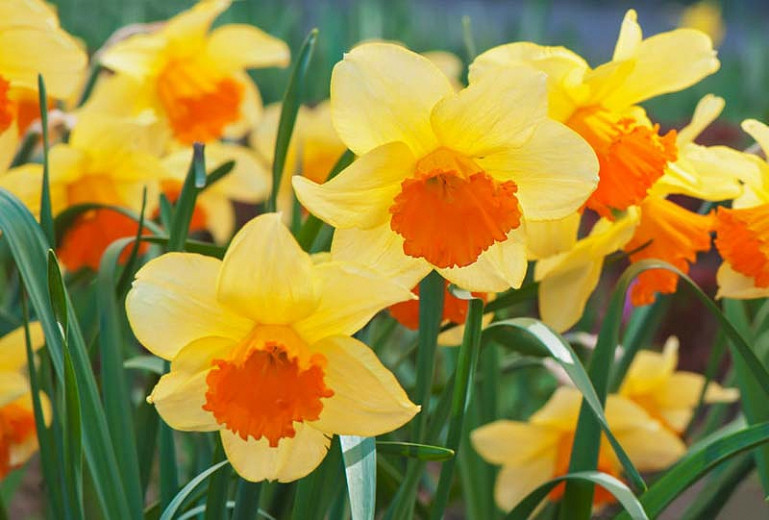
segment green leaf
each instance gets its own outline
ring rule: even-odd
[[[600,486],[614,496],[625,511],[633,520],[648,520],[648,516],[642,505],[632,492],[624,483],[612,476],[604,473],[593,471],[588,471],[569,474],[555,478],[540,486],[530,493],[506,516],[504,520],[527,520],[538,506],[556,486],[566,481],[586,481]]]
[[[452,401],[446,445],[450,449],[457,453],[463,433],[465,415],[470,398],[473,385],[473,379],[479,355],[484,302],[480,299],[472,297],[470,293],[454,289],[453,293],[457,297],[469,301],[467,316],[462,344],[459,349],[458,360],[455,373],[455,379],[452,391]],[[434,520],[438,520],[443,517],[448,500],[456,459],[452,458],[445,462],[442,467],[439,482],[430,516]]]
[[[228,465],[228,461],[225,460],[210,467],[199,474],[184,486],[172,499],[161,515],[160,520],[172,520],[176,514],[184,504],[187,499],[203,482],[217,471],[226,465]]]
[[[141,510],[129,509],[119,473],[115,471],[117,464],[113,443],[109,435],[105,415],[81,330],[65,290],[68,312],[69,334],[72,362],[80,393],[82,420],[88,427],[83,429],[83,449],[92,476],[97,497],[105,515],[111,518],[141,518]],[[49,347],[48,351],[60,384],[64,384],[65,377],[62,342],[58,322],[54,315],[49,298],[46,258],[48,242],[32,214],[17,198],[5,190],[0,189],[0,229],[13,257],[45,334]]]
[[[344,463],[352,515],[352,520],[373,520],[375,513],[376,491],[376,446],[374,438],[353,436],[339,436]]]
[[[230,173],[231,173],[234,168],[236,164],[234,160],[230,160],[223,163],[216,168],[209,174],[207,176],[205,181],[205,185],[200,191],[202,192],[208,189],[213,185],[221,180]]]
[[[455,454],[454,450],[443,447],[405,442],[389,441],[376,441],[376,447],[379,454],[392,455],[419,459],[425,461],[445,461],[451,459]]]
[[[611,431],[603,409],[603,404],[586,371],[581,362],[568,343],[558,334],[542,322],[529,318],[514,318],[493,323],[486,327],[486,331],[492,331],[497,328],[504,327],[510,327],[515,328],[535,338],[544,350],[562,367],[576,387],[582,394],[585,401],[588,405],[589,413],[595,418],[608,439],[611,445],[633,485],[641,489],[646,489],[644,481],[626,453]],[[515,348],[513,344],[508,346]]]
[[[756,467],[754,458],[748,454],[736,456],[728,462],[728,466],[718,474],[714,475],[702,490],[696,494],[698,498],[691,503],[680,520],[716,519],[736,489],[750,474]]]
[[[116,291],[118,263],[123,250],[136,239],[124,238],[111,243],[102,256],[96,281],[99,325],[99,341],[102,377],[102,388],[106,417],[111,436],[114,442],[119,470],[122,476],[126,497],[132,507],[141,510],[144,501],[141,485],[130,395],[129,386],[124,368],[123,349],[125,334],[123,327],[122,316],[124,305],[121,298],[119,303]]]
[[[194,142],[193,149],[193,156],[190,168],[184,182],[179,196],[174,207],[169,234],[168,251],[182,251],[187,238],[189,226],[195,207],[198,192],[205,186],[206,176],[204,145]]]
[[[275,145],[272,173],[272,190],[267,205],[267,212],[277,211],[277,198],[280,188],[291,138],[301,102],[302,91],[310,61],[317,41],[318,29],[312,29],[306,38],[299,52],[297,60],[291,72],[288,86],[283,99]]]
[[[761,423],[710,441],[695,451],[691,451],[674,466],[662,475],[645,493],[640,496],[640,501],[651,518],[656,518],[677,497],[689,488],[704,475],[720,463],[734,456],[759,446],[769,441],[769,423]],[[627,515],[623,514],[619,516],[617,520],[627,519]]]
[[[84,203],[71,206],[59,213],[54,220],[54,226],[57,243],[61,241],[62,236],[78,217],[87,212],[94,210],[106,210],[115,212],[132,219],[137,222],[142,222],[141,215],[127,208],[112,205],[97,203]],[[144,219],[143,226],[156,235],[165,235],[164,230],[152,221]]]
[[[590,377],[600,400],[604,403],[609,387],[609,380],[616,348],[619,343],[619,337],[627,291],[632,281],[644,271],[655,269],[663,269],[677,274],[684,285],[688,286],[723,327],[724,331],[731,340],[732,353],[747,365],[752,376],[765,393],[769,396],[769,374],[739,332],[723,314],[715,303],[685,274],[670,264],[657,260],[644,260],[633,264],[624,272],[613,293],[599,336],[597,345],[592,357],[589,372]],[[572,451],[570,471],[574,472],[595,469],[598,460],[600,429],[594,416],[583,407],[580,411],[579,420]],[[576,519],[589,518],[593,495],[592,484],[574,483],[567,483],[563,510],[567,510]]]
[[[156,356],[150,355],[139,355],[126,360],[123,364],[123,368],[130,369],[141,370],[159,375],[163,375],[165,373],[164,360]]]
[[[61,337],[66,347],[68,328],[68,311],[66,301],[64,284],[57,259],[53,250],[49,249],[48,254],[47,273],[48,279],[49,295],[54,316],[59,326]]]
[[[54,232],[50,188],[49,159],[48,105],[46,89],[44,80],[42,75],[38,73],[38,83],[39,105],[41,117],[42,134],[43,142],[43,174],[41,195],[40,216],[40,225],[47,240],[50,248],[56,245]]]
[[[210,479],[206,501],[205,515],[204,516],[205,520],[217,520],[225,517],[226,513],[228,491],[230,478],[231,468],[226,468],[213,475]],[[216,447],[213,455],[212,464],[227,460],[219,435],[216,435]]]
[[[235,508],[232,515],[232,520],[252,520],[256,518],[261,496],[262,482],[250,482],[239,477],[235,504]]]

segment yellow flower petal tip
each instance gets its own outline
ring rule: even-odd
[[[368,346],[349,336],[364,326],[375,313],[392,304],[412,297],[408,290],[374,272],[322,256],[315,260],[300,249],[277,213],[258,216],[238,231],[222,261],[189,253],[171,253],[151,261],[139,271],[126,301],[128,318],[137,337],[152,352],[171,361],[171,371],[163,377],[148,398],[168,424],[183,431],[220,431],[226,453],[236,470],[249,481],[274,480],[284,482],[301,478],[320,464],[334,434],[374,436],[399,428],[420,411]]]

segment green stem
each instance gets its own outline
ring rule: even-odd
[[[241,478],[239,480],[236,498],[236,502],[232,517],[232,520],[255,520],[258,515],[258,509],[261,496],[262,482],[250,482]]]
[[[230,476],[232,470],[230,464],[226,467],[222,468],[210,477],[206,501],[205,516],[205,520],[216,520],[225,518],[226,514],[226,504],[227,500]],[[226,455],[218,434],[216,434],[216,445],[211,462],[212,466],[227,459]]]

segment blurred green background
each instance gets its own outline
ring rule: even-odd
[[[236,0],[216,23],[241,22],[251,23],[285,40],[295,52],[308,31],[314,27],[320,28],[320,38],[306,97],[312,102],[328,97],[328,85],[331,68],[353,44],[363,39],[380,38],[401,41],[416,51],[449,50],[467,60],[463,37],[462,17],[470,17],[475,45],[479,52],[505,42],[527,40],[543,44],[564,45],[582,54],[594,67],[610,58],[624,12],[631,7],[637,9],[640,22],[647,36],[675,28],[679,23],[684,9],[695,2],[649,0],[642,2],[596,0],[422,0]],[[766,30],[769,2],[762,0],[714,1],[721,9],[727,33],[719,48],[722,67],[718,73],[685,92],[661,97],[647,104],[652,115],[665,125],[678,126],[688,119],[697,100],[710,91],[727,99],[724,119],[735,123],[747,117],[769,119],[768,73],[769,49]],[[127,24],[160,21],[194,4],[193,0],[54,0],[65,28],[85,41],[91,53],[99,48],[116,29]],[[287,70],[268,70],[255,73],[266,102],[279,100],[285,85]],[[738,131],[726,127],[717,138],[739,145],[745,142]]]

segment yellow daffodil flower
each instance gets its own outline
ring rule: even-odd
[[[206,165],[209,173],[230,160],[235,162],[233,169],[225,177],[208,187],[198,195],[196,204],[190,224],[190,230],[208,230],[217,243],[226,243],[231,237],[236,227],[236,217],[233,202],[256,204],[265,201],[271,189],[271,174],[259,157],[247,148],[232,144],[215,142],[206,145],[205,152]],[[162,162],[173,177],[161,180],[161,189],[171,202],[175,202],[179,195],[190,165],[191,155],[189,149],[180,149],[166,157]]]
[[[476,451],[489,463],[502,466],[495,484],[495,500],[500,509],[509,511],[535,488],[553,478],[567,473],[582,397],[581,393],[573,387],[559,387],[545,405],[525,422],[500,420],[478,428],[471,433],[471,442]],[[686,448],[680,438],[651,417],[640,406],[619,395],[608,395],[605,412],[611,430],[639,471],[657,471],[670,465],[685,453]],[[601,443],[598,465],[598,470],[617,477],[621,474],[621,465],[604,437]],[[599,506],[613,501],[613,496],[597,487],[593,504]],[[563,484],[550,493],[550,500],[559,500],[563,494]]]
[[[149,108],[166,121],[176,139],[182,143],[205,142],[216,140],[228,133],[242,135],[256,123],[261,109],[261,102],[257,88],[246,74],[245,69],[287,65],[289,61],[289,50],[286,44],[252,26],[243,24],[227,24],[208,32],[215,18],[230,5],[230,0],[201,0],[192,8],[171,19],[158,30],[149,34],[133,35],[105,50],[100,63],[124,77],[113,91],[112,103],[118,111],[123,109],[126,90],[131,94],[128,98],[136,113]]]
[[[691,420],[705,383],[705,377],[694,372],[677,371],[679,343],[677,337],[669,337],[661,353],[648,350],[639,351],[629,368],[620,390],[619,394],[631,400],[643,408],[652,417],[677,434],[682,434]],[[704,398],[705,403],[732,402],[739,398],[739,392],[735,389],[726,389],[714,382],[709,382]]]
[[[79,85],[87,64],[87,56],[81,46],[69,35],[59,27],[59,22],[54,10],[41,0],[4,0],[0,6],[0,171],[4,171],[10,165],[20,134],[25,132],[28,124],[39,117],[38,96],[38,74],[42,74],[45,80],[47,93],[51,98],[60,99],[68,97]]]
[[[595,185],[597,162],[586,142],[565,126],[547,118],[545,79],[543,74],[516,74],[501,72],[456,93],[445,75],[429,60],[398,45],[372,42],[354,48],[333,70],[331,86],[331,108],[333,124],[345,145],[360,157],[337,177],[321,185],[299,176],[292,179],[297,197],[307,209],[337,229],[332,247],[333,257],[353,260],[376,268],[411,287],[434,267],[450,282],[474,292],[497,292],[520,285],[526,270],[525,244],[514,237],[528,220],[551,220],[566,217],[582,205]]]
[[[598,284],[606,256],[623,248],[632,238],[640,218],[639,211],[631,206],[624,216],[615,220],[602,219],[596,223],[588,236],[580,240],[568,251],[538,260],[535,267],[534,278],[540,283],[538,291],[539,309],[541,320],[560,333],[570,328],[581,318],[588,300]]]
[[[147,199],[151,214],[153,202],[157,200],[160,179],[169,176],[160,160],[148,150],[152,136],[141,121],[120,119],[102,115],[88,114],[81,117],[72,132],[68,143],[61,143],[52,147],[49,153],[51,202],[54,216],[75,205],[94,203],[123,207],[138,213],[141,209],[143,189],[147,189]],[[64,236],[57,256],[68,269],[76,270],[82,267],[97,269],[104,249],[116,239],[136,235],[138,223],[131,218],[107,209],[94,209],[83,214],[75,220]],[[40,165],[28,165],[0,177],[0,184],[21,198],[34,214],[39,212],[42,175]]]
[[[38,444],[31,392],[26,370],[27,364],[25,329],[21,327],[0,338],[0,351],[4,352],[0,360],[0,479],[4,478],[10,471],[23,465],[38,450]],[[44,336],[39,322],[29,323],[30,341],[33,350],[38,350],[44,343]],[[46,395],[41,393],[40,398],[46,423],[51,419],[51,405]]]
[[[382,308],[411,297],[409,291],[367,270],[329,260],[327,255],[314,259],[300,248],[277,214],[264,214],[247,223],[234,238],[223,260],[187,253],[170,253],[153,260],[140,270],[126,301],[128,317],[137,339],[153,353],[172,363],[148,399],[171,427],[185,431],[220,431],[226,455],[239,474],[250,481],[273,480],[284,482],[304,477],[322,462],[333,434],[375,436],[401,427],[419,411],[369,347],[350,336]]]
[[[717,47],[722,42],[726,31],[720,7],[717,2],[710,0],[701,0],[683,9],[679,23],[679,27],[697,29],[708,35]]]
[[[740,299],[749,299],[769,296],[769,229],[767,225],[769,213],[769,163],[753,155],[742,154],[747,164],[740,172],[745,183],[743,193],[733,201],[732,208],[719,207],[716,214],[716,246],[723,260],[717,274],[717,280],[719,288],[717,296]],[[755,120],[745,120],[742,125],[743,129],[755,139],[765,154],[769,151],[769,126]]]

